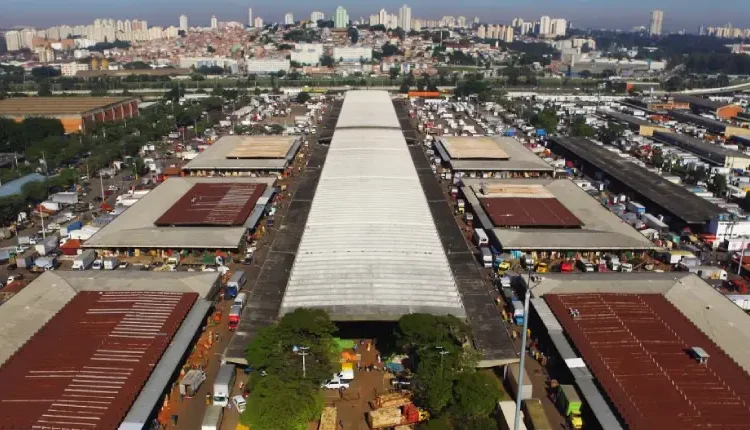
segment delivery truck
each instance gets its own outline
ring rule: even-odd
[[[498,420],[500,430],[515,430],[515,402],[508,400],[498,402]],[[520,422],[518,424],[518,430],[525,430],[527,429],[524,423],[524,415],[522,410]]]
[[[560,385],[557,392],[556,399],[557,406],[564,416],[566,417],[571,428],[576,429],[583,429],[583,421],[581,417],[582,402],[574,386],[572,385]]]
[[[534,430],[554,430],[544,410],[541,400],[536,398],[531,398],[523,401],[523,410],[525,415],[527,427]]]
[[[242,308],[241,306],[233,305],[230,310],[229,317],[228,327],[230,331],[234,331],[237,327],[241,318]]]
[[[518,300],[511,300],[511,306],[513,313],[513,319],[516,325],[523,325],[524,317],[524,306],[522,302]]]
[[[108,257],[103,259],[103,269],[106,270],[114,270],[118,268],[119,264],[119,260],[115,257]]]
[[[201,430],[219,430],[221,426],[221,422],[223,417],[223,407],[215,405],[208,405],[206,408],[201,427]]]
[[[51,253],[57,249],[59,244],[59,237],[56,235],[50,236],[43,240],[42,242],[35,245],[35,249],[41,256],[45,256]]]
[[[180,380],[179,387],[180,394],[186,398],[190,398],[194,396],[202,384],[206,379],[206,375],[202,370],[198,369],[192,369],[186,373],[184,377]]]
[[[222,364],[220,367],[213,385],[213,404],[219,406],[225,407],[229,404],[229,400],[231,395],[231,391],[234,385],[235,379],[235,366],[231,364]]]
[[[519,362],[508,364],[505,368],[505,378],[506,382],[510,388],[514,399],[516,397],[518,392],[519,370]],[[533,389],[531,381],[525,369],[522,371],[523,376],[522,383],[520,388],[522,400],[533,398],[532,388]]]
[[[226,290],[226,295],[228,299],[234,299],[244,285],[246,281],[245,271],[237,270],[231,277],[227,283]]]
[[[72,267],[73,270],[86,270],[90,268],[93,263],[96,259],[97,255],[95,250],[91,249],[84,251],[74,259]]]

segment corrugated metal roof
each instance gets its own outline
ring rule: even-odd
[[[347,92],[336,126],[336,130],[347,128],[390,128],[397,129],[401,134],[401,127],[390,97],[388,93],[384,91],[351,91]]]
[[[67,115],[80,114],[122,103],[138,102],[138,99],[130,97],[76,97],[22,97],[10,98],[0,101],[0,116],[26,116],[37,115],[42,116]]]
[[[577,227],[582,225],[581,221],[577,218],[560,202],[555,198],[484,198],[480,200],[485,210],[489,215],[494,225],[498,227],[513,226],[548,227]]]
[[[377,122],[387,124],[393,119],[396,129],[336,129],[316,192],[282,305],[282,314],[299,307],[322,307],[332,311],[334,318],[357,319],[379,318],[396,319],[405,313],[426,312],[463,316],[464,312],[459,294],[404,138],[401,133],[392,103],[386,92],[353,91],[347,94],[339,122],[355,126],[371,126]],[[366,99],[368,118],[382,117],[383,121],[359,121],[357,115],[364,115]]]
[[[241,225],[246,221],[266,187],[266,184],[248,183],[197,183],[160,217],[154,223],[158,226],[185,226],[189,225],[226,226],[234,226]]]
[[[662,429],[666,428],[697,429],[708,428],[737,429],[746,428],[750,418],[750,376],[660,294],[591,294],[545,294],[545,299],[628,426],[639,429]],[[706,364],[700,364],[688,354],[689,349],[696,346],[703,348],[711,356]],[[570,309],[577,309],[577,316],[572,318]]]
[[[198,297],[196,293],[166,293],[137,291],[133,292],[80,292],[0,368],[0,386],[7,388],[0,391],[0,428],[30,429],[35,428],[116,428],[123,418]]]

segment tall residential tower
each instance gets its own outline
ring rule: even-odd
[[[658,36],[662,34],[663,12],[662,10],[654,10],[651,12],[650,25],[650,29],[649,34],[653,36]]]

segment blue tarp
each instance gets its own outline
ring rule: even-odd
[[[17,179],[11,181],[0,186],[0,197],[4,197],[13,195],[17,195],[22,193],[22,188],[25,184],[33,182],[41,182],[45,180],[44,176],[38,173],[32,173]]]
[[[393,373],[399,373],[404,371],[404,367],[401,363],[393,362],[388,362],[384,365]]]
[[[536,131],[536,135],[539,136],[546,136],[547,134],[546,130],[542,129],[537,129]]]

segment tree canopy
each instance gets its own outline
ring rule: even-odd
[[[586,123],[585,117],[578,115],[572,118],[570,127],[570,131],[571,135],[575,136],[586,137],[594,137],[595,132],[594,128]]]
[[[277,324],[261,329],[249,347],[247,357],[249,365],[256,370],[265,372],[265,376],[256,376],[248,401],[248,407],[240,419],[252,428],[261,428],[271,430],[304,429],[307,422],[319,416],[323,406],[323,399],[320,390],[320,385],[332,376],[335,370],[336,350],[333,335],[336,328],[324,311],[299,308],[285,315]],[[302,371],[302,358],[295,352],[295,347],[306,347],[306,373]]]
[[[531,122],[535,127],[543,129],[550,133],[555,132],[558,122],[558,118],[555,110],[551,108],[546,108],[539,112],[532,118]]]

